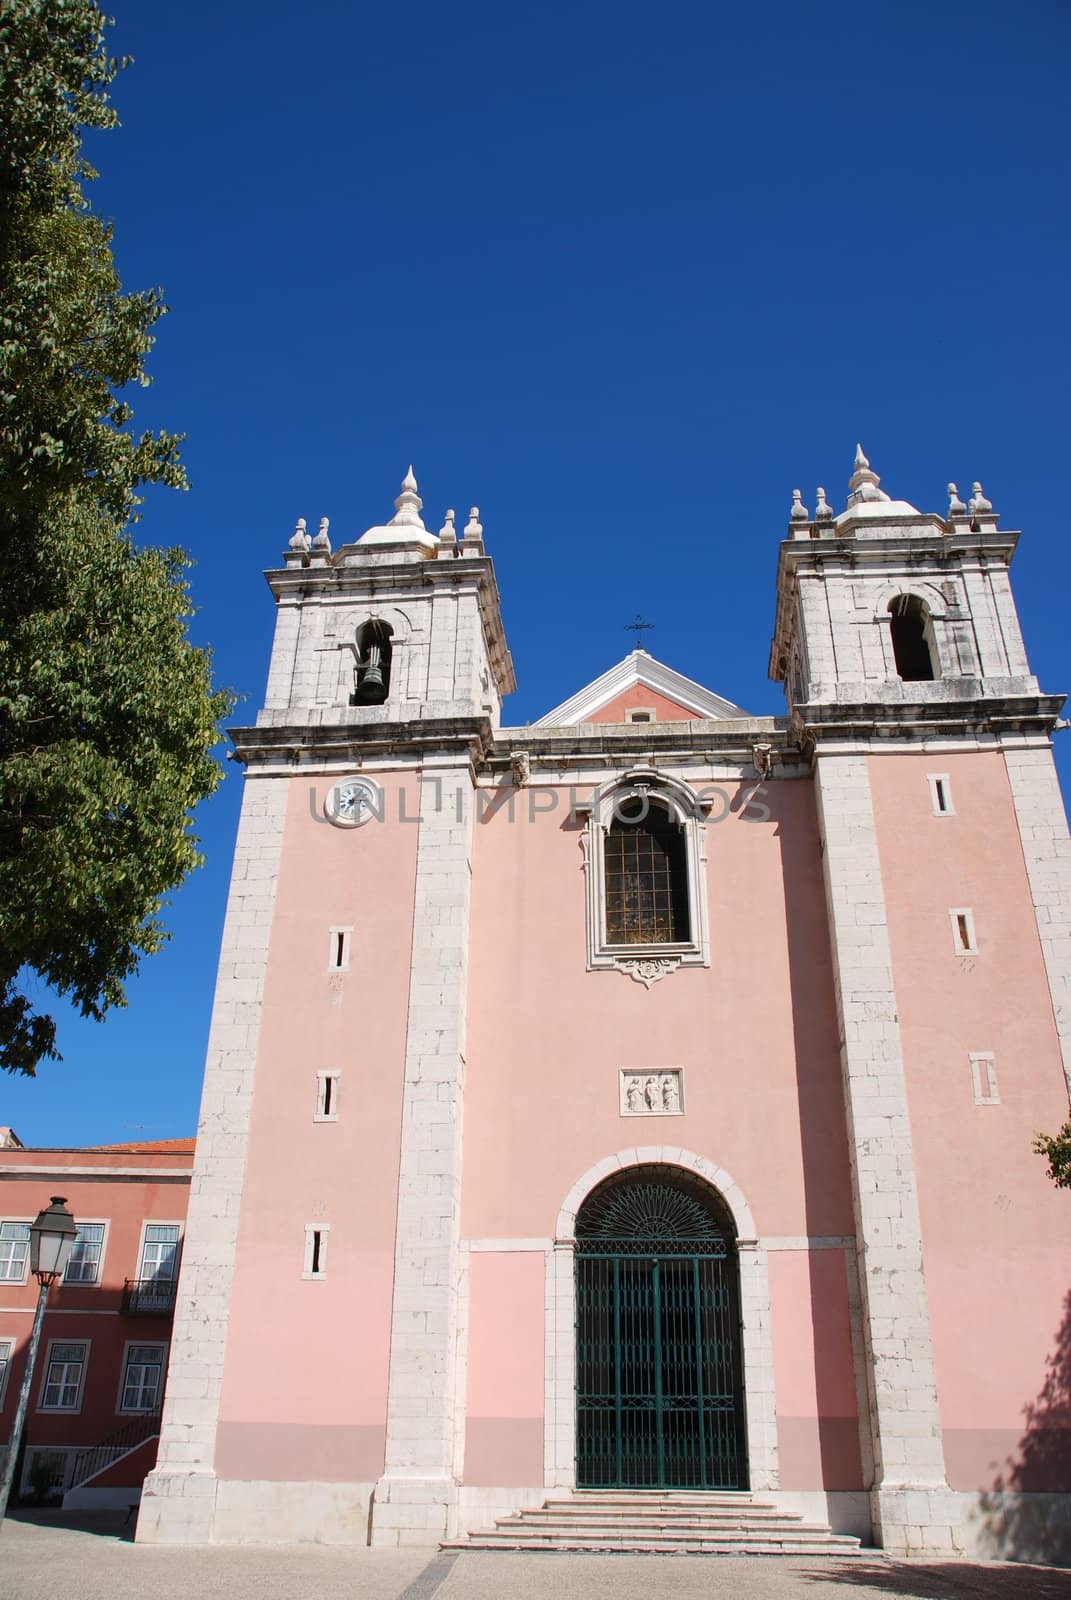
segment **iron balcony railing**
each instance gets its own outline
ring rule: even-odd
[[[124,1314],[139,1315],[171,1315],[174,1309],[177,1284],[174,1279],[142,1278],[125,1281],[121,1309]]]

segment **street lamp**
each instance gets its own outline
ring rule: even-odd
[[[0,1484],[0,1522],[6,1511],[31,1393],[33,1372],[48,1293],[52,1285],[63,1275],[77,1235],[77,1224],[66,1208],[65,1197],[52,1197],[49,1206],[40,1212],[30,1228],[30,1267],[39,1284],[38,1300],[30,1337],[24,1373]]]

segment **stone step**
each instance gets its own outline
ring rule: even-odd
[[[837,1535],[786,1537],[755,1536],[750,1538],[728,1533],[721,1537],[697,1537],[675,1541],[665,1540],[653,1531],[636,1537],[603,1537],[588,1539],[567,1535],[555,1538],[514,1536],[475,1533],[467,1538],[442,1542],[442,1549],[496,1551],[518,1553],[536,1552],[696,1554],[811,1556],[832,1556],[843,1557],[874,1554],[862,1550],[859,1540]]]
[[[805,1521],[802,1514],[752,1499],[749,1493],[582,1491],[495,1519],[495,1527],[472,1530],[467,1537],[445,1542],[442,1548],[471,1550],[633,1552],[707,1554],[854,1555],[863,1550],[859,1538],[833,1534],[828,1525]]]

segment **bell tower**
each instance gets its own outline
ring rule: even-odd
[[[1029,934],[1005,935],[1005,928],[1032,928],[1040,941],[1050,1014],[1037,1020],[1071,1083],[1071,860],[1050,743],[1064,698],[1042,694],[1027,662],[1008,574],[1019,534],[1004,531],[979,482],[965,505],[952,483],[946,515],[928,514],[887,495],[859,446],[844,510],[836,515],[819,487],[813,517],[794,490],[786,539],[780,549],[770,676],[784,685],[792,729],[813,770],[833,960],[870,1407],[864,1450],[874,1461],[871,1508],[876,1535],[887,1551],[956,1549],[961,1540],[945,1449],[953,1338],[932,1336],[928,1278],[940,1280],[940,1263],[980,1247],[956,1234],[956,1221],[942,1202],[951,1181],[947,1151],[932,1140],[934,1088],[990,1052],[1012,998],[1002,944],[1020,950]],[[965,1125],[963,1161],[986,1162],[985,1128]],[[984,929],[977,933],[970,904],[985,905]],[[920,1197],[928,1206],[924,1265]]]
[[[246,778],[210,1032],[183,1275],[174,1324],[167,1406],[156,1467],[146,1486],[138,1538],[167,1543],[224,1539],[243,1522],[251,1493],[270,1505],[288,1478],[306,1474],[289,1526],[380,1544],[435,1542],[449,1529],[457,1498],[456,1429],[460,1200],[475,774],[493,744],[502,698],[516,686],[477,507],[458,538],[453,511],[430,533],[410,467],[389,520],[333,551],[326,517],[313,538],[299,519],[279,567],[265,574],[278,610],[265,701],[252,726],[230,730]],[[348,1332],[341,1377],[323,1384],[309,1359],[330,1326]],[[268,1439],[256,1419],[268,1406],[280,1420]],[[285,1320],[274,1315],[280,1280],[289,1282]]]

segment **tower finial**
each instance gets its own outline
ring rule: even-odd
[[[975,480],[972,485],[972,495],[968,503],[968,509],[972,515],[991,513],[993,508],[991,501],[986,498],[983,492],[981,483]]]
[[[815,521],[828,522],[833,519],[833,510],[827,501],[824,487],[819,486],[816,491],[816,500]]]
[[[947,490],[949,498],[948,517],[963,516],[966,512],[966,506],[958,494],[958,489],[956,483],[950,481],[947,486]]]
[[[847,504],[849,508],[862,501],[888,501],[890,497],[879,489],[880,480],[877,474],[873,471],[860,443],[857,443],[852,475],[849,480],[849,494]]]
[[[423,504],[417,492],[417,482],[411,463],[401,484],[401,492],[394,502],[395,514],[390,521],[390,526],[399,525],[411,526],[424,530],[424,525],[420,513]]]
[[[802,503],[802,497],[800,489],[792,489],[792,503],[790,513],[790,521],[810,521],[809,511]]]
[[[289,550],[296,552],[307,552],[311,546],[306,530],[306,518],[297,518],[295,529],[289,541]]]

